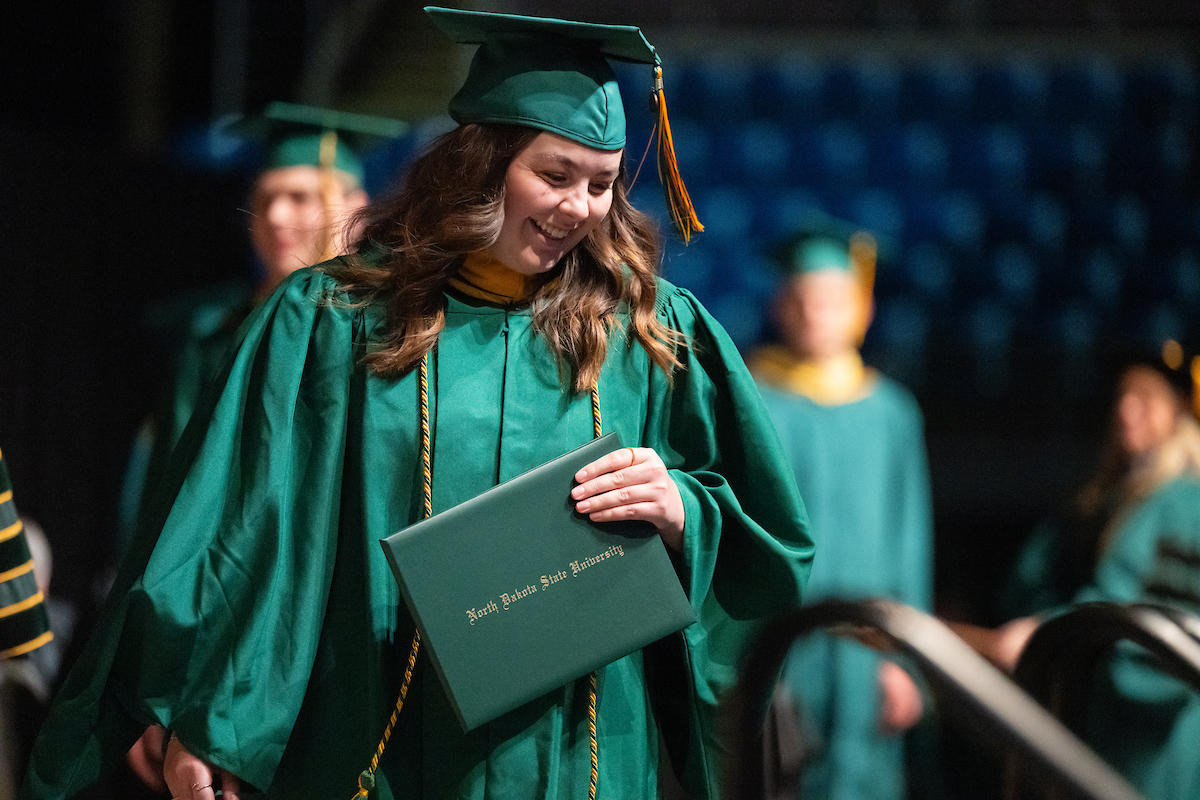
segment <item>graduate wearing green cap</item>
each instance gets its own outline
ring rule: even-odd
[[[1196,387],[1200,377],[1200,356],[1177,341],[1168,339],[1160,347],[1135,349],[1124,357],[1116,371],[1110,428],[1093,473],[1059,515],[1038,525],[1018,554],[1001,596],[1001,611],[1016,618],[994,630],[958,624],[959,632],[984,655],[1011,672],[1039,621],[1081,602],[1150,603],[1171,606],[1193,615],[1200,614],[1200,426]],[[1150,800],[1195,797],[1200,791],[1200,697],[1187,683],[1165,673],[1141,652],[1121,646],[1099,665],[1095,675],[1069,676],[1089,683],[1083,739]]]
[[[171,371],[153,416],[139,432],[131,457],[123,490],[117,552],[125,553],[141,510],[145,483],[159,475],[201,394],[236,341],[237,330],[255,305],[272,292],[289,273],[346,251],[355,233],[348,226],[352,214],[367,204],[362,155],[372,145],[402,135],[408,126],[395,120],[276,101],[258,113],[239,120],[231,126],[232,132],[261,146],[262,158],[249,197],[249,234],[256,260],[254,282],[225,284],[206,290],[168,323],[174,329]]]
[[[672,772],[693,798],[717,798],[725,753],[717,706],[736,681],[739,653],[766,617],[799,604],[813,551],[803,505],[757,390],[729,337],[692,295],[659,279],[656,227],[628,203],[622,102],[608,59],[625,57],[657,68],[658,57],[637,29],[429,8],[431,20],[456,41],[479,47],[469,75],[450,107],[460,126],[434,141],[409,170],[398,195],[369,207],[354,254],[294,273],[250,316],[241,343],[176,448],[95,639],[65,685],[35,750],[27,797],[68,797],[96,779],[149,723],[168,728],[165,777],[173,797],[197,800],[223,796],[490,798],[653,798]],[[662,536],[698,622],[464,734],[415,631],[378,541],[429,514],[446,510],[611,430],[630,446],[586,465],[562,500],[594,521],[643,520]]]
[[[864,365],[859,349],[873,313],[872,288],[877,246],[873,238],[842,222],[823,220],[783,242],[775,255],[783,276],[772,311],[781,342],[756,351],[748,361],[792,464],[819,545],[806,599],[888,597],[929,612],[932,592],[932,511],[921,412],[907,389]],[[802,775],[802,796],[852,800],[906,797],[903,732],[921,717],[921,698],[908,674],[860,643],[816,634],[796,644],[785,668],[784,683],[819,737],[817,753]]]

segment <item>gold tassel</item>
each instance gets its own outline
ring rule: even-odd
[[[334,217],[334,199],[340,188],[334,173],[338,140],[337,131],[326,131],[322,136],[319,144],[320,190],[324,214],[324,242],[322,247],[321,261],[327,261],[337,255],[335,244]]]
[[[1200,420],[1200,354],[1193,357],[1190,364],[1190,368],[1193,391],[1193,411],[1196,417]]]
[[[873,236],[869,232],[861,231],[851,236],[849,250],[850,259],[856,269],[860,286],[862,303],[862,316],[859,324],[858,343],[862,345],[870,322],[873,296],[873,286],[876,272],[877,244]]]
[[[654,96],[657,108],[657,161],[659,176],[673,224],[685,243],[689,243],[693,234],[705,230],[696,215],[692,202],[680,175],[674,149],[663,85],[661,65],[654,66]]]

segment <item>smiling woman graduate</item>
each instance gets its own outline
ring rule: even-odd
[[[291,798],[350,797],[361,783],[381,798],[638,798],[658,796],[662,750],[693,798],[716,797],[723,747],[717,725],[717,704],[735,680],[739,653],[764,618],[799,603],[813,553],[804,509],[757,391],[728,336],[691,295],[658,278],[655,228],[627,201],[624,114],[608,57],[656,64],[658,58],[637,29],[430,8],[432,21],[458,42],[480,44],[466,82],[449,107],[460,126],[430,145],[396,196],[368,209],[356,254],[294,273],[246,322],[243,341],[181,441],[96,635],[64,687],[36,749],[25,791],[28,797],[70,796],[98,779],[149,724],[171,730],[164,774],[175,797],[197,800],[257,794]],[[582,678],[464,734],[435,675],[418,652],[407,697],[382,754],[373,761],[413,649],[413,625],[377,541],[587,442],[601,430],[617,430],[631,446],[581,469],[571,500],[594,520],[639,519],[653,523],[670,549],[698,621],[668,639]],[[686,221],[686,195],[667,163],[668,190]]]

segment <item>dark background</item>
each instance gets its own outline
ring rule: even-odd
[[[841,176],[786,169],[737,184],[720,172],[736,151],[717,122],[767,120],[772,131],[803,129],[837,137],[842,123],[872,142],[912,127],[911,106],[855,93],[855,58],[899,71],[906,82],[928,65],[960,64],[980,97],[990,75],[1021,75],[1020,65],[1115,64],[1123,86],[1102,129],[1085,101],[1078,120],[1054,116],[1072,95],[1048,95],[1035,111],[974,101],[964,136],[1016,129],[1043,166],[1018,196],[996,198],[985,166],[946,178],[946,186],[982,198],[975,236],[955,238],[952,224],[915,239],[910,226],[897,233],[902,254],[880,268],[878,323],[867,341],[867,356],[915,389],[925,411],[936,508],[938,603],[945,614],[994,622],[991,598],[1011,555],[1035,522],[1052,511],[1087,472],[1103,431],[1108,395],[1104,356],[1119,339],[1170,331],[1185,338],[1194,328],[1191,273],[1151,247],[1121,257],[1116,289],[1063,277],[1083,292],[1054,297],[1054,280],[998,294],[989,273],[1006,241],[1028,248],[1039,280],[1076,258],[1118,225],[1107,216],[1088,229],[1074,203],[1090,194],[1140,197],[1151,246],[1170,216],[1171,258],[1185,257],[1197,234],[1196,47],[1200,8],[1193,0],[989,0],[814,2],[515,2],[475,7],[639,24],[664,55],[683,168],[711,231],[690,248],[668,247],[667,274],[697,292],[747,348],[765,334],[762,312],[770,286],[760,263],[771,229],[755,220],[798,192],[830,211],[870,224],[880,208],[841,191]],[[22,512],[41,521],[57,557],[53,591],[90,609],[103,583],[129,442],[151,408],[165,362],[164,345],[147,317],[165,299],[243,274],[247,268],[244,156],[207,150],[204,135],[212,121],[281,99],[391,115],[415,123],[414,134],[373,162],[372,188],[380,189],[423,137],[445,123],[440,115],[469,55],[439,40],[414,3],[362,0],[139,0],[84,2],[8,0],[0,14],[0,226],[4,260],[0,307],[0,438]],[[825,87],[806,107],[761,109],[756,69],[800,55],[816,65]],[[1056,172],[1053,145],[1068,138],[1080,119],[1100,132],[1111,167],[1082,188]],[[1026,209],[1044,195],[1068,208],[1071,230],[1046,253],[1008,231],[1005,210]],[[923,177],[895,177],[888,194],[914,220],[930,192],[905,193]],[[1162,130],[1176,136],[1172,178],[1165,182],[1147,153]],[[738,229],[725,211],[731,194],[754,202],[756,218]],[[746,109],[729,107],[718,93],[741,75]],[[1176,314],[1164,328],[1141,324],[1161,299]],[[645,113],[632,110],[631,156],[647,136]],[[953,107],[932,107],[918,122],[953,123]],[[946,274],[930,283],[927,257],[932,241]],[[865,191],[876,184],[874,162],[852,182]],[[1159,293],[1146,300],[1136,290],[1148,278]],[[640,189],[653,207],[651,177]],[[623,70],[622,81],[646,79]]]

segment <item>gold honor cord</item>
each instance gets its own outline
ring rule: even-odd
[[[589,676],[589,703],[588,707],[589,721],[590,771],[589,792],[588,796],[589,800],[595,800],[597,792],[598,774],[597,700],[597,674],[594,670]],[[593,423],[593,438],[599,438],[602,434],[602,429],[598,385],[598,380],[591,390],[591,399]]]
[[[371,760],[371,766],[359,774],[358,790],[351,799],[368,798],[370,792],[375,786],[375,775],[380,761],[406,699],[421,644],[419,631],[415,629],[400,692],[382,737]],[[429,419],[428,366],[429,356],[427,351],[420,364],[419,379],[421,436],[421,456],[423,475],[423,519],[432,516],[431,438]],[[590,675],[589,706],[589,735],[591,768],[588,799],[596,799],[598,771],[597,712],[597,675],[593,671]],[[601,423],[598,388],[594,384],[591,393],[594,438],[601,436]]]
[[[421,644],[419,629],[414,631],[401,688],[393,710],[381,739],[371,760],[371,766],[360,774],[358,781],[358,790],[352,799],[369,797],[370,790],[375,787],[375,773],[407,696]],[[429,417],[428,367],[429,355],[427,350],[419,364],[419,397],[421,440],[421,458],[423,478],[423,500],[422,519],[432,516],[431,439]]]
[[[320,140],[318,157],[320,173],[320,192],[324,215],[324,242],[321,249],[321,261],[327,261],[338,254],[334,245],[336,236],[333,204],[334,194],[337,187],[337,179],[334,172],[338,143],[337,131],[325,131]]]

